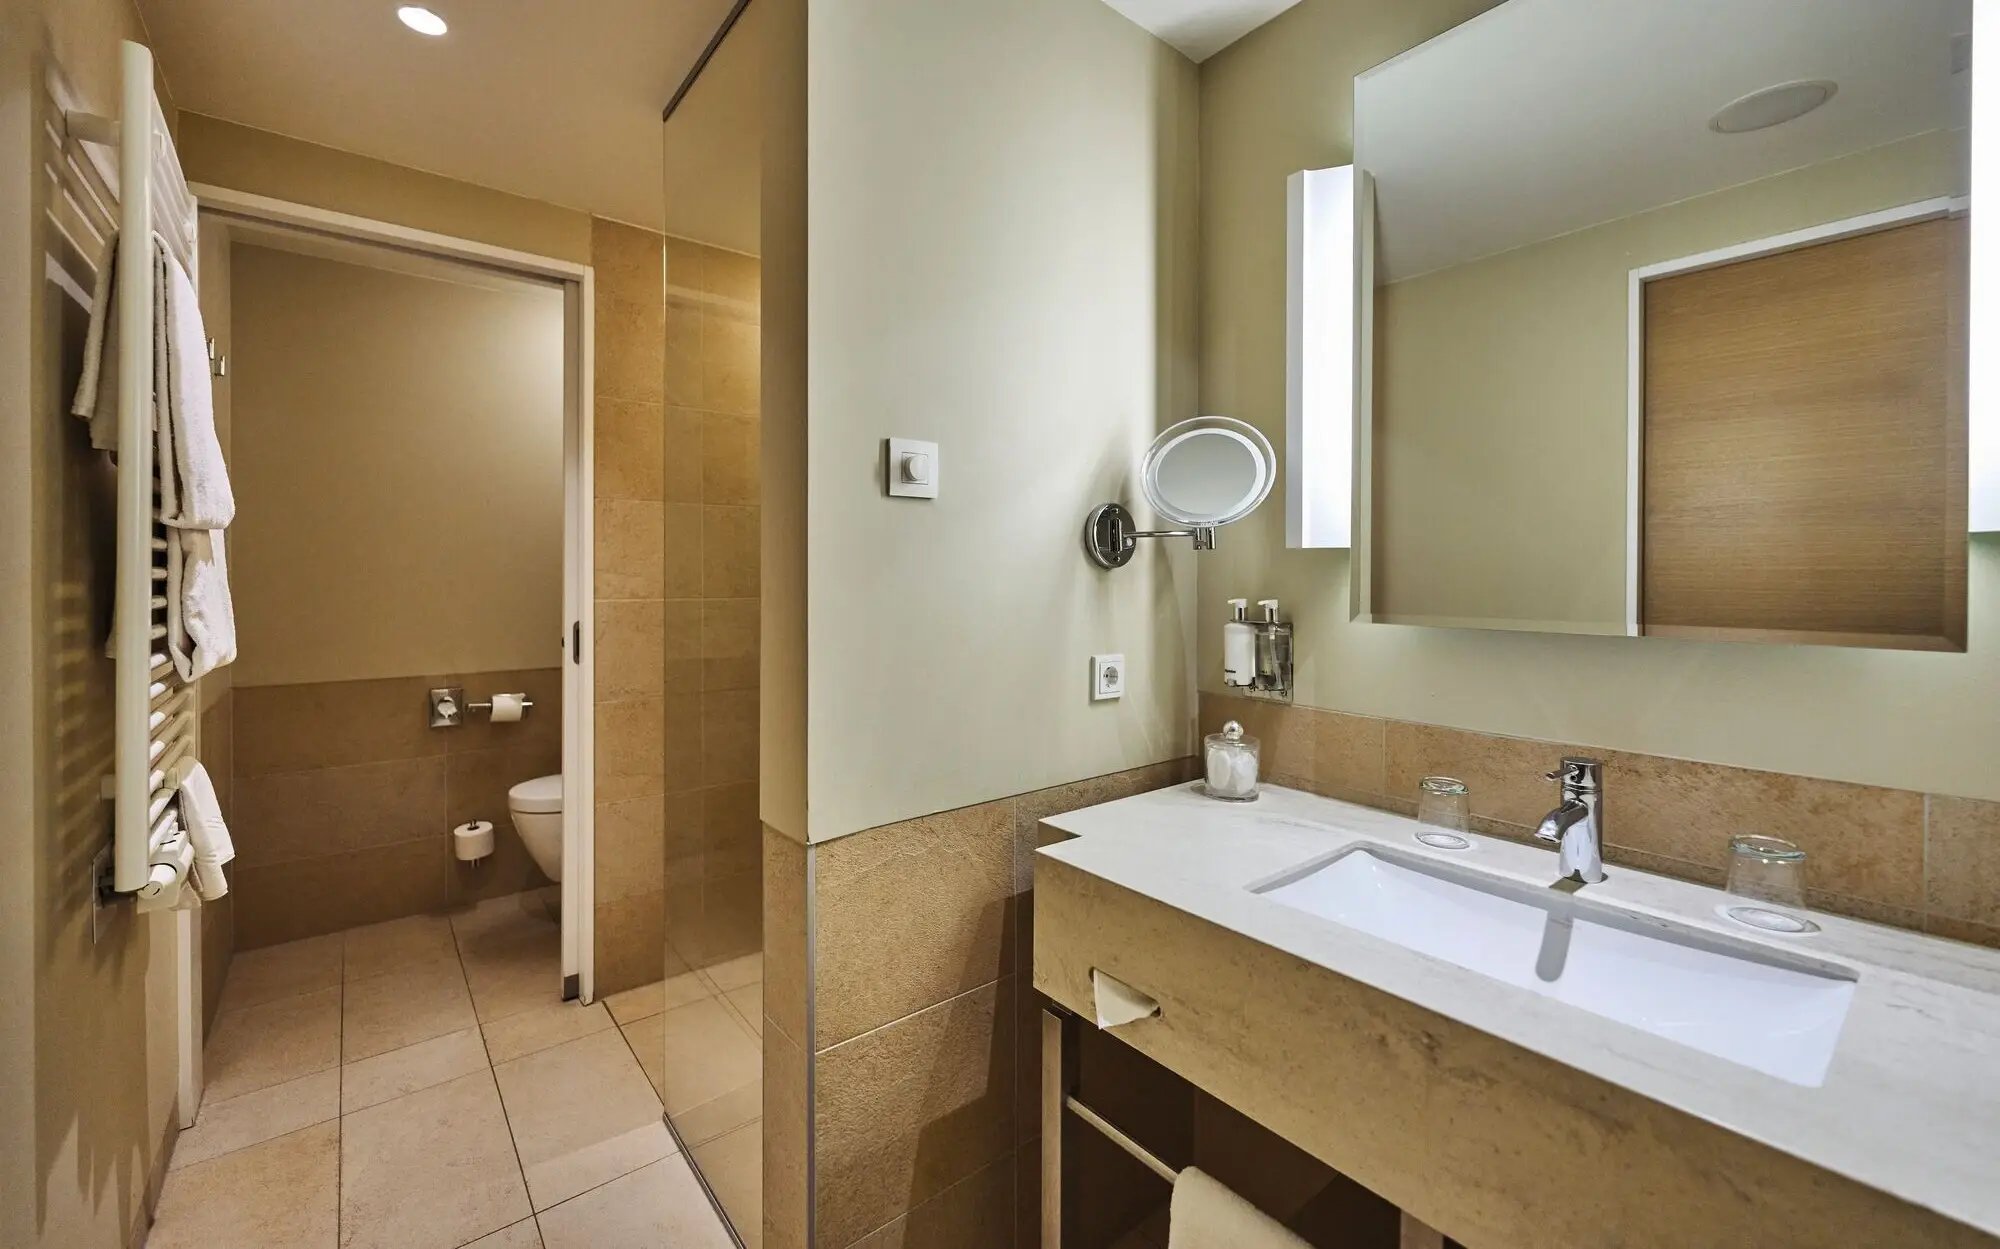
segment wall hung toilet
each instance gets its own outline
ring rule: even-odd
[[[549,775],[522,782],[510,787],[508,800],[513,825],[536,863],[547,878],[558,883],[562,879],[563,857],[562,834],[563,821],[562,810],[563,787],[561,775]]]

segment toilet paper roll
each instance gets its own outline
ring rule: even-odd
[[[1157,1001],[1129,985],[1093,967],[1091,975],[1097,1024],[1101,1028],[1112,1028],[1161,1014],[1161,1008]]]
[[[491,718],[493,722],[499,723],[516,722],[522,719],[524,711],[523,704],[525,696],[521,694],[507,694],[495,693],[492,698]]]
[[[458,825],[453,831],[455,857],[460,861],[475,862],[493,853],[495,837],[493,823],[481,820]]]

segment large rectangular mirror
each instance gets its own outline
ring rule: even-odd
[[[1973,0],[1512,0],[1355,80],[1355,135],[1364,333],[1357,410],[1367,422],[1357,506],[1356,615],[1376,621],[1466,627],[1963,650],[1966,635],[1968,214]]]

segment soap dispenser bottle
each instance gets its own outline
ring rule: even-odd
[[[1228,686],[1250,688],[1255,682],[1257,630],[1247,620],[1248,601],[1242,598],[1227,600],[1232,616],[1223,628],[1223,650],[1224,682]]]

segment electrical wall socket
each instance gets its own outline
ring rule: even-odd
[[[1104,654],[1092,656],[1092,701],[1114,700],[1122,697],[1125,687],[1125,660],[1123,654]]]

